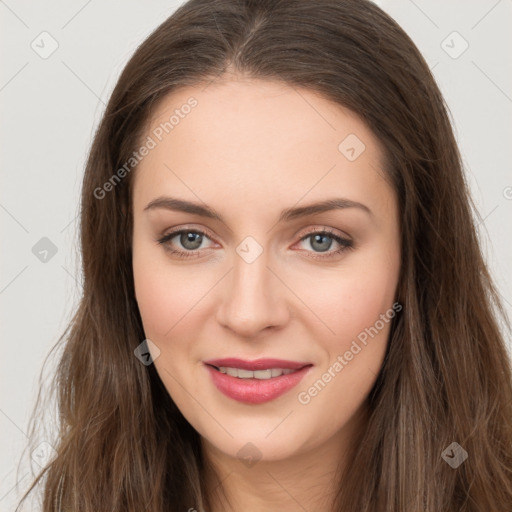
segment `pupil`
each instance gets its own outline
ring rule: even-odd
[[[323,252],[329,249],[332,243],[332,239],[331,238],[324,235],[314,235],[312,245],[315,249],[314,245],[317,242],[321,242],[323,238],[324,244],[320,244],[320,246],[315,247],[321,252]],[[329,242],[325,245],[325,239]]]

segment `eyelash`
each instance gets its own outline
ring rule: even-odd
[[[312,253],[316,256],[309,256],[315,259],[328,259],[354,248],[352,240],[343,238],[328,229],[315,229],[302,237],[299,241],[303,241],[315,235],[323,235],[333,239],[335,241],[341,246],[338,250],[324,253]],[[197,257],[200,250],[197,249],[193,251],[183,251],[178,249],[174,249],[170,247],[169,241],[182,233],[192,233],[204,236],[209,239],[212,239],[204,231],[193,229],[181,229],[169,233],[156,240],[157,243],[165,246],[165,250],[181,258]]]

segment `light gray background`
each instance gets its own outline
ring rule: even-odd
[[[39,385],[38,379],[44,357],[59,337],[70,318],[80,293],[76,230],[80,185],[86,156],[93,134],[118,75],[138,44],[181,3],[173,1],[100,0],[20,2],[0,0],[1,65],[0,70],[0,105],[2,150],[0,201],[1,256],[0,291],[2,346],[0,360],[0,511],[12,510],[18,492],[15,488],[17,463],[25,446],[28,421]],[[510,166],[512,139],[512,0],[433,1],[419,0],[381,0],[378,4],[396,19],[415,42],[431,67],[449,106],[475,201],[484,220],[479,227],[486,256],[508,312],[512,306],[512,241],[512,175]],[[43,262],[31,250],[42,237],[47,237],[57,247],[57,253]],[[56,52],[43,59],[31,46],[41,53],[51,50],[52,38],[59,44]],[[29,482],[28,469],[21,469],[18,475],[22,488]],[[464,39],[469,45],[465,52],[453,59],[465,47]],[[39,35],[46,30],[51,36]]]

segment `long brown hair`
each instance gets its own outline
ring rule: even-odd
[[[338,487],[333,510],[365,512],[446,511],[512,511],[512,369],[498,321],[511,328],[481,254],[475,225],[478,214],[470,198],[447,108],[431,72],[412,41],[393,19],[368,0],[190,0],[159,26],[135,52],[116,85],[94,139],[83,179],[80,228],[84,291],[77,312],[59,342],[65,343],[55,379],[60,425],[54,444],[57,454],[34,480],[24,499],[44,477],[43,511],[112,512],[207,510],[212,501],[200,479],[208,467],[202,455],[199,436],[176,407],[152,365],[141,365],[133,351],[145,338],[134,292],[131,255],[132,214],[131,187],[135,168],[99,198],[98,190],[128,161],[139,144],[147,122],[158,100],[181,86],[207,84],[229,71],[309,89],[357,113],[379,139],[386,154],[386,171],[399,201],[402,256],[397,298],[404,308],[391,329],[386,359],[368,399],[371,407],[367,425],[354,449]],[[468,459],[454,470],[441,456],[454,441],[468,454]],[[32,432],[39,427],[34,416]]]

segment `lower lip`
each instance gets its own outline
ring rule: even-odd
[[[240,402],[251,404],[259,404],[267,402],[277,398],[290,390],[298,384],[306,374],[312,366],[308,366],[287,375],[283,375],[269,379],[243,379],[231,376],[220,372],[209,365],[205,365],[209,372],[217,389],[229,397]]]

